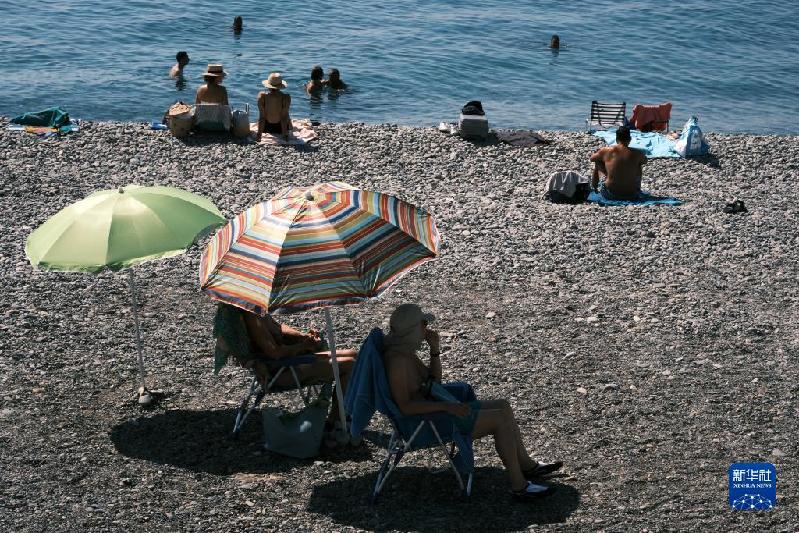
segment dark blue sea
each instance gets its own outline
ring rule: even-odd
[[[283,1],[7,0],[0,2],[0,115],[10,116],[55,105],[63,106],[74,118],[146,121],[159,119],[169,105],[178,100],[192,101],[206,63],[221,62],[230,75],[225,79],[233,105],[254,104],[263,79],[273,70],[284,72],[293,100],[293,116],[325,121],[431,125],[454,120],[466,100],[482,100],[492,126],[544,129],[580,129],[592,100],[625,101],[629,104],[673,102],[672,127],[678,128],[692,114],[706,130],[730,132],[799,133],[799,1],[730,1],[572,2],[412,0]],[[301,88],[314,64],[339,68],[351,91],[310,99]],[[178,49],[191,54],[183,88],[167,75]],[[558,33],[565,48],[555,53],[546,47],[551,34]],[[244,32],[234,36],[231,26],[235,14],[244,17]]]

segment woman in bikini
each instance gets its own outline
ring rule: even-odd
[[[257,103],[259,112],[258,131],[258,140],[262,133],[266,133],[282,135],[284,139],[288,141],[288,136],[291,129],[291,120],[289,114],[291,99],[290,95],[282,93],[280,89],[287,87],[287,83],[282,78],[280,73],[274,72],[269,75],[268,80],[263,80],[263,84],[269,92],[259,92]]]
[[[203,75],[206,84],[197,89],[195,103],[198,104],[214,104],[229,105],[227,89],[221,84],[226,74],[221,64],[209,64],[206,71]]]

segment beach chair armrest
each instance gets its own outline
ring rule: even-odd
[[[303,364],[310,364],[316,361],[316,356],[312,354],[307,354],[290,357],[287,357],[275,360],[271,360],[267,363],[270,369],[273,370],[281,368],[297,366]]]

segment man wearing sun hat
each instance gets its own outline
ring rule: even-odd
[[[452,393],[449,384],[442,386],[441,348],[438,332],[428,327],[436,318],[416,304],[408,303],[399,306],[392,312],[389,322],[389,331],[384,340],[384,360],[392,398],[401,412],[406,416],[443,412],[453,415],[455,425],[462,434],[468,434],[474,440],[489,435],[494,435],[495,446],[509,476],[514,497],[521,501],[532,501],[548,495],[554,491],[553,487],[533,482],[542,476],[554,472],[563,466],[562,462],[540,463],[530,457],[523,443],[518,425],[509,402],[504,399],[477,401],[472,394],[459,400]],[[417,352],[425,341],[430,346],[430,359],[427,365],[418,357]]]
[[[227,74],[224,70],[222,64],[209,64],[206,70],[202,75],[206,83],[197,89],[195,103],[198,104],[212,104],[229,105],[227,89],[221,85],[224,78]]]
[[[291,102],[291,96],[280,91],[288,85],[279,72],[272,72],[262,83],[268,90],[268,92],[260,92],[257,101],[259,111],[258,132],[258,139],[264,133],[282,136],[287,140],[292,127],[289,111]]]

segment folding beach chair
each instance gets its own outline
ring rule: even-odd
[[[672,102],[666,102],[661,104],[651,105],[636,104],[633,108],[633,112],[630,121],[631,125],[636,129],[643,132],[658,131],[663,132],[668,131],[668,127],[670,118],[670,113],[672,106]]]
[[[196,104],[194,108],[194,130],[202,132],[229,132],[231,128],[232,118],[232,112],[229,105],[213,104]]]
[[[300,399],[306,407],[320,394],[322,387],[328,381],[302,381],[297,372],[297,365],[314,363],[316,355],[311,354],[285,358],[267,362],[259,360],[266,363],[266,375],[257,375],[251,363],[254,361],[249,338],[241,311],[229,305],[220,304],[215,318],[214,333],[216,340],[216,371],[218,371],[231,356],[242,366],[249,366],[253,374],[248,391],[237,410],[232,435],[233,439],[238,438],[242,425],[252,412],[260,406],[267,395],[289,391],[295,391]],[[284,372],[288,372],[293,378],[291,385],[280,385],[276,382]]]
[[[590,116],[586,121],[586,130],[607,129],[611,127],[617,127],[625,124],[626,116],[626,101],[619,104],[611,103],[601,103],[595,100],[591,104]]]
[[[383,335],[381,330],[376,328],[370,333],[360,350],[347,392],[345,404],[352,418],[352,435],[358,437],[368,424],[376,409],[387,417],[393,429],[386,451],[386,455],[379,468],[371,499],[375,503],[388,479],[405,455],[413,451],[425,449],[440,449],[455,477],[462,494],[468,497],[471,493],[473,478],[473,456],[471,435],[465,435],[458,432],[452,415],[443,412],[424,415],[404,416],[391,398],[389,386],[382,359]],[[475,399],[472,388],[463,382],[443,385],[451,400],[470,401]]]

